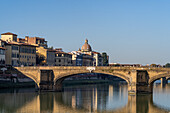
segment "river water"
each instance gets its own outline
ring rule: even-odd
[[[64,87],[64,92],[35,92],[35,88],[17,89],[8,89],[0,90],[0,113],[96,113],[100,112],[105,113],[170,113],[170,83],[163,87],[162,85],[158,84],[154,86],[153,94],[133,95],[128,95],[127,85],[115,84],[95,84],[91,85],[80,85],[68,86]]]

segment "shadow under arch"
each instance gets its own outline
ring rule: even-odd
[[[84,71],[86,72],[77,72],[79,73],[73,72],[74,73],[69,73],[59,74],[61,75],[55,78],[54,79],[54,85],[61,85],[64,79],[66,79],[66,78],[74,76],[80,74],[87,74],[91,72],[88,71]],[[109,75],[118,77],[124,80],[129,84],[131,83],[131,79],[130,76],[128,76],[118,73],[114,73],[104,72],[98,71],[94,71],[91,73],[103,74],[103,76],[105,76]]]
[[[169,80],[170,80],[170,76],[169,78],[166,79]]]
[[[24,73],[15,68],[15,73],[20,74],[18,75],[23,75],[29,78],[33,81],[34,81],[35,85],[35,88],[39,88],[38,82],[36,77],[33,75],[29,73],[24,72],[26,73]]]
[[[24,75],[26,76],[34,81],[35,85],[35,88],[39,88],[38,83],[35,77],[30,74],[26,74],[28,75]]]

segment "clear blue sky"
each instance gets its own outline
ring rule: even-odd
[[[170,1],[168,0],[123,0],[0,0],[0,33],[8,32],[12,32],[17,34],[21,38],[27,35],[30,36],[38,36],[46,38],[48,42],[49,46],[61,47],[67,52],[77,50],[84,44],[84,40],[87,38],[93,50],[101,52],[107,52],[110,57],[110,62],[125,63],[129,63],[152,64],[150,63],[164,64],[170,61]]]

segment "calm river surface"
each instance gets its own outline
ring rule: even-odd
[[[82,113],[93,113],[102,112],[107,113],[105,112],[112,113],[170,113],[170,83],[164,87],[160,85],[155,85],[153,95],[138,95],[132,96],[128,95],[127,85],[103,84],[98,84],[96,85],[77,85],[64,87],[64,92],[45,92],[37,93],[33,88],[27,89],[12,89],[0,90],[0,113]]]

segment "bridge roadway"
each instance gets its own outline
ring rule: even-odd
[[[132,67],[88,67],[80,66],[82,67],[76,66],[50,66],[44,66],[36,67],[32,66],[30,67],[15,67],[17,73],[21,73],[35,81],[39,90],[60,91],[62,90],[62,81],[66,78],[74,75],[86,73],[98,73],[116,76],[121,78],[125,80],[128,84],[128,91],[134,93],[152,93],[153,89],[153,82],[161,78],[169,78],[170,76],[170,68],[152,68]]]

